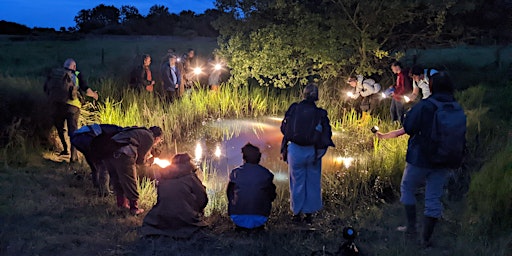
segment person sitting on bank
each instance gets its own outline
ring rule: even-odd
[[[260,165],[261,153],[259,148],[249,143],[247,143],[242,149],[244,164],[232,170],[229,176],[229,182],[227,187],[228,209],[228,214],[236,226],[237,230],[252,229],[264,229],[264,226],[267,221],[271,211],[272,202],[276,197],[276,188],[273,182],[274,175],[266,168]]]
[[[204,216],[204,210],[208,202],[208,200],[205,187],[198,176],[200,170],[193,164],[191,156],[187,153],[175,155],[172,159],[169,167],[161,170],[161,175],[158,180],[157,195],[157,203],[148,213],[144,219],[141,231],[143,236],[167,236],[175,238],[189,238],[194,232],[207,225],[203,218]]]

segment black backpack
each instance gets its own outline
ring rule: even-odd
[[[65,103],[69,100],[73,100],[78,98],[78,88],[73,80],[72,71],[64,68],[54,68],[48,78],[47,82],[45,86],[45,90],[47,94],[50,101],[55,102]]]
[[[317,144],[321,136],[321,131],[316,128],[320,125],[320,117],[321,119],[320,110],[315,105],[303,101],[301,102],[292,104],[289,109],[281,125],[281,130],[284,135],[284,139],[286,140],[302,146],[309,146]]]
[[[428,155],[430,162],[438,166],[453,168],[457,168],[461,165],[464,155],[466,127],[466,116],[461,106],[456,101],[448,102],[440,102],[431,97],[430,96],[427,100],[436,106],[432,127],[432,131],[430,135],[429,151],[429,155]]]

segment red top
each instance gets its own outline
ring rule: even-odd
[[[397,74],[397,78],[394,92],[393,97],[396,100],[401,100],[403,96],[407,93],[409,93],[412,89],[411,81],[403,71],[401,71],[401,72]]]

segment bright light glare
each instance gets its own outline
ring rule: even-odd
[[[385,93],[383,92],[382,94],[381,92],[382,98],[386,98],[387,97]]]
[[[342,164],[346,167],[344,168],[349,168],[351,165],[354,159],[355,158],[349,157],[340,157],[342,156],[335,158],[335,162],[339,164]]]
[[[217,144],[214,154],[218,159],[221,155],[221,150],[219,146]]]
[[[220,70],[222,67],[222,65],[218,63],[214,65],[214,70]]]
[[[199,67],[195,67],[193,71],[195,75],[198,75],[202,73],[202,68]]]
[[[404,99],[406,103],[410,102],[410,98],[408,96],[404,96]]]
[[[353,96],[354,98],[354,94],[351,92],[347,92],[347,96],[352,98]]]
[[[180,62],[181,60],[181,58],[177,58],[177,62]]]
[[[154,158],[154,162],[152,162],[162,168],[168,167],[168,166],[172,164],[167,160],[165,159]]]
[[[196,145],[195,152],[195,160],[199,162],[202,158],[202,152],[203,150],[200,144],[199,143]]]

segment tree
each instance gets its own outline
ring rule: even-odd
[[[379,73],[388,68],[388,62],[395,52],[414,46],[418,42],[430,42],[442,35],[448,10],[457,6],[457,1],[361,0],[310,0],[306,1],[284,0],[216,0],[216,6],[225,13],[214,23],[220,34],[220,54],[227,58],[231,69],[232,79],[238,84],[245,84],[253,78],[261,84],[282,87],[287,87],[306,83],[314,77],[324,80],[335,79],[355,72],[365,75]]]
[[[90,10],[81,10],[74,19],[77,25],[78,29],[82,32],[89,32],[95,29],[102,28],[113,25],[119,24],[120,16],[120,10],[113,6],[108,6],[101,4]]]
[[[121,23],[126,24],[130,22],[131,22],[143,19],[143,16],[140,14],[138,9],[134,6],[126,5],[122,5],[120,11],[120,17]]]

